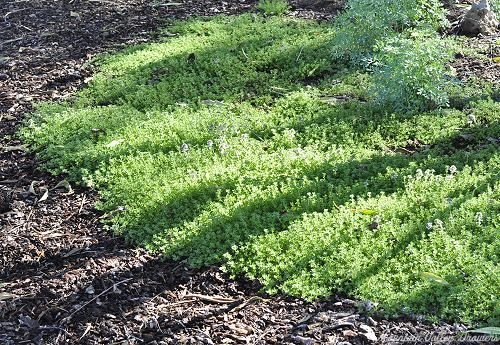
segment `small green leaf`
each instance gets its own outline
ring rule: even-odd
[[[49,190],[47,189],[46,188],[42,196],[38,201],[38,202],[42,202],[48,199],[48,197],[49,193],[48,195]]]
[[[374,215],[378,214],[378,211],[371,209],[363,209],[359,211],[361,214],[366,215]]]
[[[318,65],[316,66],[311,70],[308,72],[308,77],[311,77],[316,71],[320,66]]]

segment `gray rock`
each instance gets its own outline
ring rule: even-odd
[[[494,34],[500,24],[494,12],[491,10],[490,5],[488,0],[482,0],[478,3],[472,4],[471,8],[464,16],[460,24],[460,28],[462,33],[468,35],[476,35],[481,34],[486,35],[490,35]]]

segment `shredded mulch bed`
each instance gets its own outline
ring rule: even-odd
[[[0,344],[345,344],[385,344],[399,339],[410,343],[411,338],[420,343],[442,341],[467,344],[456,337],[467,328],[459,324],[427,324],[416,314],[393,321],[368,316],[373,304],[368,301],[356,301],[340,296],[313,303],[284,296],[269,296],[259,293],[259,283],[241,279],[231,280],[217,268],[191,269],[182,262],[166,261],[128,243],[102,226],[103,215],[93,208],[97,198],[95,191],[68,186],[63,176],[55,177],[39,170],[40,163],[15,136],[16,129],[34,102],[65,99],[83,85],[93,70],[85,64],[98,53],[118,49],[122,46],[154,40],[158,28],[169,20],[198,15],[238,13],[252,9],[256,0],[210,1],[185,0],[178,3],[142,0],[3,0],[0,6],[0,236]],[[343,5],[338,1],[292,1],[294,15],[324,20],[332,17]],[[472,62],[458,64],[464,76],[477,73]]]

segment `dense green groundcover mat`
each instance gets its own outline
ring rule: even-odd
[[[331,63],[332,27],[289,18],[265,18],[251,14],[235,17],[223,17],[177,23],[162,42],[136,46],[96,60],[100,71],[72,102],[40,105],[21,133],[53,173],[69,173],[70,177],[96,187],[102,194],[101,208],[110,212],[112,227],[135,242],[176,259],[186,259],[193,265],[222,264],[229,272],[259,279],[270,292],[280,291],[313,299],[337,291],[377,303],[377,309],[389,315],[418,314],[461,321],[494,323],[498,321],[500,286],[499,256],[500,240],[500,106],[486,91],[461,100],[461,110],[451,108],[416,114],[388,113],[373,105],[367,92],[371,82],[371,75]]]

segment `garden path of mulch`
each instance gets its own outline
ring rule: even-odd
[[[178,3],[142,0],[2,0],[0,7],[0,237],[0,344],[345,344],[388,343],[388,337],[454,336],[465,329],[464,325],[451,324],[430,325],[411,318],[395,320],[372,319],[360,313],[360,305],[371,306],[338,296],[312,304],[296,298],[260,295],[258,283],[242,280],[231,280],[217,268],[191,269],[181,262],[162,261],[103,229],[100,221],[106,216],[93,209],[97,194],[93,190],[57,188],[63,177],[54,177],[38,170],[39,163],[15,137],[14,132],[34,101],[65,99],[81,87],[93,71],[85,63],[96,54],[126,45],[154,40],[156,29],[167,19],[222,13],[236,13],[252,9],[255,0],[225,1],[183,0]],[[326,1],[327,8],[319,6],[321,1],[293,1],[296,15],[325,19],[332,15],[340,7],[336,1]],[[471,71],[470,64],[458,64],[457,71]]]

